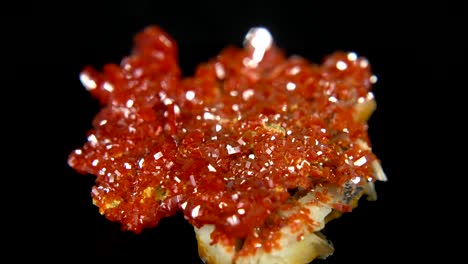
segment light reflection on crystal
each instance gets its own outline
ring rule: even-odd
[[[366,157],[364,156],[361,157],[355,161],[354,161],[353,165],[359,167],[366,163],[367,161]]]
[[[180,110],[179,106],[176,104],[174,106],[174,113],[177,115],[179,115],[181,111]]]
[[[144,71],[143,70],[142,68],[136,68],[133,73],[135,78],[136,76],[137,78],[142,76]]]
[[[223,80],[225,77],[225,71],[223,65],[220,63],[215,63],[214,68],[215,66],[215,72],[218,79]]]
[[[294,67],[290,69],[287,73],[291,75],[295,75],[299,73],[301,70],[302,69],[298,66],[294,66]]]
[[[361,180],[361,178],[359,177],[355,177],[350,180],[355,184],[358,184]]]
[[[103,88],[109,92],[113,92],[114,88],[114,87],[111,83],[107,82],[104,82],[103,87]]]
[[[254,95],[254,90],[252,89],[249,89],[245,90],[242,94],[242,98],[246,101],[251,97]]]
[[[357,54],[355,52],[351,52],[347,54],[347,56],[348,60],[353,61],[355,61],[357,58]]]
[[[214,120],[215,118],[215,117],[212,113],[208,112],[205,112],[203,116],[204,119],[207,120]]]
[[[342,71],[347,69],[348,67],[347,63],[341,60],[340,60],[336,63],[336,67],[337,69]]]
[[[197,206],[193,208],[191,214],[192,218],[194,218],[198,217],[199,213],[200,205],[197,205]]]
[[[174,164],[174,162],[170,161],[170,162],[166,164],[166,168],[168,169],[172,168],[172,167]]]
[[[95,196],[97,196],[99,193],[98,189],[94,186],[92,188],[92,194]]]
[[[227,220],[230,225],[234,226],[239,224],[240,223],[239,219],[237,215],[233,215],[229,217],[228,216]]]
[[[216,169],[210,164],[208,164],[208,170],[211,172],[216,172]]]
[[[288,82],[286,86],[287,90],[290,91],[294,91],[296,87],[296,84],[292,82]]]
[[[79,77],[82,84],[88,91],[93,90],[97,88],[97,83],[92,79],[91,79],[89,75],[83,72],[82,72]]]
[[[128,99],[126,103],[126,107],[131,108],[133,106],[134,102],[132,99]]]
[[[268,180],[268,186],[269,188],[273,188],[274,187],[274,183],[272,179],[270,177]],[[270,172],[271,174],[271,171]]]
[[[368,60],[366,59],[362,59],[360,62],[360,67],[363,68],[367,68],[369,64]]]
[[[87,139],[88,141],[91,145],[91,146],[96,147],[98,142],[98,141],[95,135],[94,134],[90,134]]]
[[[303,168],[304,164],[306,164],[310,166],[310,162],[309,162],[306,160],[302,160],[301,162],[296,165],[296,166],[299,170]]]
[[[161,36],[160,34],[158,38],[167,48],[171,48],[172,47],[172,43],[171,40],[169,40],[166,36],[161,34]]]
[[[240,147],[238,146],[234,147],[228,144],[226,147],[227,151],[229,155],[239,153],[240,151]]]
[[[168,105],[173,104],[173,100],[169,98],[165,98],[163,101],[164,105]]]
[[[186,99],[190,101],[194,99],[195,97],[195,92],[191,90],[190,90],[186,92],[185,97]]]
[[[153,156],[155,160],[159,160],[162,156],[163,158],[163,155],[161,151],[160,151],[155,154]]]
[[[256,27],[258,28],[253,28],[249,30],[245,37],[244,42],[244,47],[253,47],[254,51],[253,52],[252,57],[248,62],[247,60],[246,66],[252,67],[256,67],[261,60],[262,60],[265,53],[271,46],[273,43],[273,39],[269,31],[265,28],[261,27]]]

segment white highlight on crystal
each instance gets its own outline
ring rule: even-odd
[[[229,155],[239,153],[240,151],[240,147],[238,146],[234,147],[228,144],[226,147],[227,150]]]
[[[83,85],[88,91],[97,88],[97,83],[89,77],[89,75],[85,73],[81,73],[79,77],[81,82]]]
[[[191,90],[190,90],[186,92],[185,97],[186,99],[190,101],[194,99],[195,97],[195,92]]]
[[[294,91],[296,87],[296,84],[292,82],[288,82],[286,86],[287,90],[290,91]]]
[[[346,64],[347,63],[341,60],[340,60],[336,63],[336,67],[337,69],[342,71],[347,69],[348,65]]]
[[[91,145],[91,146],[95,147],[96,146],[98,142],[96,136],[94,134],[90,134],[92,135],[89,135],[87,139],[88,139],[88,141]]]
[[[208,112],[205,112],[203,116],[204,119],[207,120],[214,120],[215,118],[215,117],[212,113]]]
[[[367,162],[367,160],[365,156],[362,156],[362,157],[358,159],[355,161],[354,161],[353,165],[358,167],[361,166]]]
[[[358,184],[361,180],[361,178],[359,177],[355,177],[350,180],[355,184]]]
[[[163,101],[164,105],[169,105],[173,103],[173,100],[169,98],[165,98]]]
[[[213,66],[215,67],[215,71],[217,78],[222,80],[223,79],[225,78],[225,71],[223,65],[221,63],[217,63]]]
[[[245,37],[244,46],[252,46],[254,49],[251,60],[247,62],[247,66],[256,67],[263,58],[265,53],[271,46],[273,42],[273,39],[270,33],[266,28],[261,27],[257,27],[249,30]]]
[[[238,225],[240,222],[239,217],[238,219],[237,215],[233,215],[229,217],[228,216],[227,220],[230,225],[235,226],[233,225]]]
[[[365,68],[368,67],[369,63],[367,59],[362,59],[360,62],[360,66],[361,68]]]
[[[109,92],[112,92],[114,90],[114,86],[110,83],[109,82],[105,82],[103,85],[103,88]]]
[[[157,152],[157,153],[153,155],[154,159],[156,160],[160,159],[163,155],[162,152]]]
[[[197,206],[193,208],[191,214],[192,218],[196,218],[199,214],[200,205],[197,205]]]
[[[216,172],[216,170],[210,163],[208,166],[208,170],[211,172]]]
[[[347,56],[348,60],[353,61],[355,61],[357,58],[357,54],[355,52],[351,52],[347,54]]]
[[[244,99],[246,101],[251,97],[254,95],[254,90],[252,89],[248,89],[246,90],[242,93],[243,100]]]
[[[196,183],[195,179],[193,175],[190,175],[189,180],[190,178],[190,184],[191,182],[192,186],[196,187]]]

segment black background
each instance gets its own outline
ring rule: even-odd
[[[416,84],[430,73],[424,71],[422,39],[426,40],[434,25],[415,18],[415,14],[425,13],[421,9],[402,5],[372,4],[306,3],[290,1],[261,3],[257,1],[217,3],[213,4],[147,1],[120,1],[109,3],[81,1],[71,1],[64,4],[43,5],[40,13],[32,7],[21,16],[25,19],[30,15],[28,26],[14,32],[22,39],[22,50],[40,57],[26,61],[29,68],[34,68],[35,86],[29,86],[33,98],[39,96],[40,106],[28,111],[29,120],[42,119],[43,124],[28,128],[39,136],[41,152],[35,153],[29,176],[37,180],[37,196],[31,197],[34,211],[22,219],[28,223],[22,240],[16,241],[21,246],[31,246],[34,256],[65,261],[80,259],[150,261],[154,263],[201,263],[198,257],[193,230],[181,216],[165,219],[155,228],[138,235],[121,231],[119,224],[108,221],[91,202],[90,192],[95,177],[77,173],[67,166],[67,155],[86,141],[86,131],[91,128],[91,120],[98,111],[98,104],[82,86],[78,76],[83,67],[91,65],[99,69],[106,63],[117,63],[131,51],[133,35],[150,24],[159,25],[178,42],[179,60],[184,75],[191,75],[197,64],[215,56],[224,46],[232,44],[240,46],[247,29],[256,26],[263,26],[269,29],[278,45],[290,55],[298,54],[318,64],[323,57],[336,50],[351,51],[368,58],[374,73],[379,78],[373,89],[378,107],[369,122],[369,131],[374,151],[381,160],[389,181],[385,183],[377,182],[378,202],[362,201],[360,206],[351,213],[328,224],[324,232],[335,246],[335,253],[325,261],[320,260],[315,263],[369,263],[421,259],[421,254],[414,249],[425,240],[426,229],[418,217],[424,210],[422,200],[415,195],[416,175],[422,174],[414,165],[418,147],[423,145],[418,136],[423,120],[426,109],[414,103],[423,100],[428,87]]]

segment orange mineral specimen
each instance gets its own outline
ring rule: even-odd
[[[368,61],[352,52],[337,52],[326,57],[320,66],[298,56],[286,57],[284,52],[277,47],[265,29],[255,28],[247,36],[243,48],[231,46],[224,49],[217,56],[198,66],[193,77],[182,77],[178,62],[177,43],[158,26],[150,26],[136,35],[132,53],[119,64],[106,64],[100,72],[90,67],[84,69],[80,76],[83,85],[102,105],[101,111],[95,116],[85,144],[71,153],[67,162],[79,173],[96,175],[96,182],[91,192],[94,203],[108,219],[122,223],[123,228],[138,233],[143,229],[156,226],[161,219],[182,210],[186,219],[196,228],[210,223],[216,226],[215,239],[224,237],[247,238],[258,227],[262,227],[262,233],[255,236],[265,248],[274,247],[273,231],[292,219],[310,221],[305,214],[295,214],[286,219],[274,213],[292,207],[298,201],[291,198],[299,192],[317,191],[316,199],[329,200],[326,190],[318,191],[321,186],[349,186],[344,192],[361,192],[365,183],[376,181],[373,163],[379,159],[371,152],[366,121],[375,107],[371,89],[375,76],[371,73]],[[345,212],[353,208],[345,200],[334,205],[334,209]],[[369,111],[358,111],[361,106]]]

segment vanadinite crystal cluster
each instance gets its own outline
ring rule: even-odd
[[[95,185],[91,191],[93,202],[108,219],[120,222],[124,229],[140,233],[143,229],[156,226],[161,219],[180,211],[195,228],[209,223],[217,227],[214,235],[247,238],[258,226],[264,229],[264,244],[273,228],[283,225],[286,220],[275,212],[291,208],[296,202],[295,195],[315,191],[317,199],[328,199],[325,186],[343,186],[351,182],[355,187],[375,180],[372,164],[378,160],[371,151],[366,121],[375,107],[371,91],[374,80],[368,61],[352,52],[337,52],[326,57],[322,64],[315,64],[299,56],[288,57],[274,43],[269,32],[262,28],[254,28],[246,35],[244,47],[228,46],[215,57],[199,65],[192,77],[182,77],[178,62],[177,43],[158,26],[149,26],[135,36],[133,52],[118,64],[106,64],[101,72],[89,66],[81,72],[80,79],[85,87],[103,106],[92,122],[93,128],[87,133],[87,142],[69,155],[68,164],[79,173],[96,175]],[[344,201],[334,203],[334,209],[344,212],[352,210],[351,206]]]

